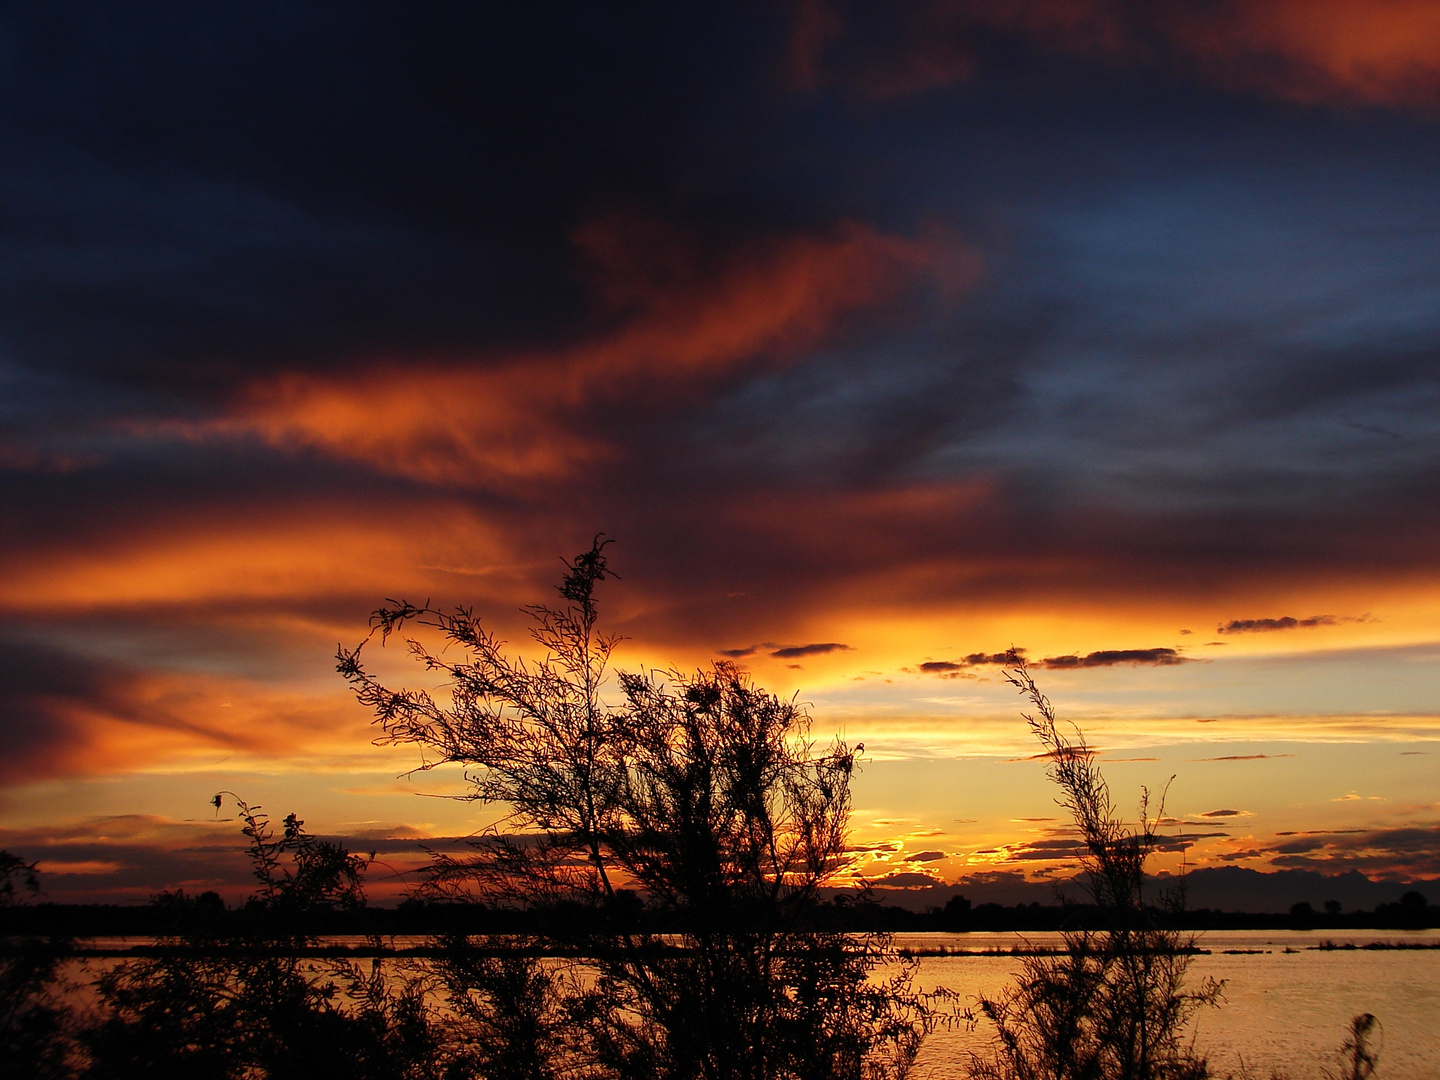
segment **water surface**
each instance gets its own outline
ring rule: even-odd
[[[1202,1012],[1195,1025],[1196,1047],[1210,1059],[1217,1076],[1242,1075],[1247,1068],[1259,1079],[1278,1068],[1295,1080],[1323,1076],[1322,1065],[1336,1070],[1335,1054],[1353,1014],[1369,1012],[1381,1019],[1379,1080],[1433,1080],[1440,1075],[1440,950],[1319,951],[1321,942],[1362,946],[1377,942],[1423,944],[1440,943],[1440,930],[1423,931],[1230,931],[1205,934],[1196,943],[1207,952],[1194,958],[1189,974],[1195,986],[1208,977],[1225,981],[1223,1004]],[[1019,959],[1003,955],[922,956],[918,975],[923,988],[945,987],[968,1001],[999,993],[1019,970]],[[961,1028],[937,1031],[926,1043],[915,1075],[934,1080],[963,1076],[970,1052],[987,1053],[992,1033],[983,1023],[972,1030]],[[918,951],[963,950],[973,953],[1022,947],[1059,947],[1060,934],[1040,933],[898,934],[896,946]]]

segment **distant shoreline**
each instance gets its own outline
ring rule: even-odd
[[[299,958],[402,958],[431,959],[443,956],[447,950],[440,945],[367,942],[362,944],[322,943],[304,947],[269,948],[219,943],[212,945],[193,945],[158,942],[149,935],[142,935],[151,939],[124,946],[90,944],[84,939],[74,940],[63,953],[73,959],[178,958],[213,959],[243,956],[291,956]],[[1191,955],[1258,955],[1282,952],[1440,951],[1440,941],[1406,941],[1378,940],[1361,944],[1326,940],[1298,947],[1210,949],[1198,946],[1175,951]],[[1001,958],[1056,955],[1065,949],[1040,945],[991,946],[980,948],[937,946],[910,947],[900,943],[897,951],[900,956],[914,959],[956,957]],[[514,947],[497,946],[472,948],[472,954],[490,956],[532,956],[582,958],[587,954],[582,949],[534,944],[531,935],[517,935],[533,943]],[[24,938],[0,939],[0,955],[13,955],[25,949]]]
[[[626,932],[656,934],[683,933],[693,928],[683,912],[655,913],[636,902],[618,910],[573,905],[547,912],[471,904],[404,903],[396,907],[362,907],[311,914],[294,931],[311,937],[366,936],[389,938],[409,936],[517,934],[556,938]],[[201,941],[264,937],[264,917],[247,907],[225,907],[216,897],[211,904],[188,909],[182,917],[165,905],[92,905],[41,903],[0,910],[0,938],[31,936],[82,940],[109,937],[183,937]],[[1091,905],[959,904],[917,912],[889,903],[822,902],[790,914],[786,929],[850,932],[1036,932],[1105,929],[1106,916]],[[1372,911],[1320,912],[1301,904],[1287,914],[1153,909],[1150,916],[1156,925],[1185,932],[1260,930],[1340,934],[1360,932],[1380,933],[1440,928],[1440,907],[1384,904]]]

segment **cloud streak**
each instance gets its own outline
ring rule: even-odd
[[[1144,649],[1100,650],[1083,655],[1070,655],[1045,658],[1039,665],[1051,670],[1063,670],[1079,668],[1112,667],[1119,665],[1143,665],[1172,666],[1193,661],[1193,658],[1181,656],[1175,649],[1167,647],[1157,647]]]
[[[227,418],[172,429],[194,439],[257,437],[280,449],[311,449],[430,483],[513,491],[517,485],[567,477],[621,457],[622,449],[607,433],[607,421],[671,408],[743,373],[795,363],[835,333],[847,315],[887,302],[928,275],[944,270],[952,287],[960,289],[975,270],[947,262],[934,243],[891,236],[849,221],[821,234],[766,238],[706,261],[694,249],[697,242],[655,222],[623,217],[593,222],[578,233],[575,241],[595,268],[597,300],[613,329],[563,350],[494,357],[468,363],[421,360],[374,364],[338,377],[292,374],[251,384]]]
[[[1098,650],[1083,654],[1071,654],[1044,658],[1030,663],[1032,667],[1050,670],[1069,670],[1126,666],[1172,666],[1192,662],[1195,658],[1183,656],[1175,649],[1168,646],[1140,649]],[[954,677],[978,666],[1012,666],[1024,657],[1025,650],[1019,648],[999,653],[974,653],[955,661],[925,661],[916,665],[916,670],[923,674]]]
[[[992,3],[981,0],[929,0],[885,21],[866,16],[859,4],[800,4],[791,37],[790,77],[799,88],[813,90],[828,80],[838,81],[871,98],[885,100],[985,77],[979,31],[1018,37],[1050,51],[1191,75],[1227,89],[1311,105],[1366,105],[1432,110],[1440,101],[1440,13],[1425,0],[1377,0],[1359,5],[1342,0],[1230,0],[1201,4],[1140,5],[1119,0],[1038,0]],[[857,36],[872,47],[862,52],[855,47]]]
[[[1300,620],[1290,616],[1274,618],[1233,619],[1216,627],[1219,634],[1231,634],[1276,631],[1338,625],[1344,623],[1359,623],[1369,621],[1366,616],[1347,616],[1318,615]]]
[[[1293,834],[1267,847],[1275,866],[1333,873],[1357,870],[1369,876],[1405,879],[1440,876],[1440,824],[1425,822],[1395,827],[1310,832],[1302,835]]]

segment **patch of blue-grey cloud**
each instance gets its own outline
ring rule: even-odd
[[[1004,425],[964,433],[936,455],[936,467],[958,471],[983,468],[1062,476],[1070,493],[1162,503],[1250,502],[1333,495],[1433,466],[1440,437],[1436,355],[1440,347],[1440,250],[1435,247],[1440,201],[1414,186],[1357,178],[1353,187],[1307,191],[1301,175],[1263,180],[1219,177],[1121,193],[1060,212],[1036,205],[1026,233],[988,289],[1018,326],[1043,320],[1048,329],[1025,358],[1023,402]]]
[[[909,474],[962,432],[967,437],[1005,424],[1020,388],[1005,365],[985,361],[971,342],[951,329],[931,323],[856,344],[824,350],[793,368],[769,373],[738,386],[717,401],[687,435],[717,462],[775,476],[861,480]]]
[[[1031,171],[1017,174],[1013,193],[972,184],[976,168],[941,156],[930,177],[906,182],[916,204],[944,210],[953,223],[975,216],[975,206],[947,205],[937,191],[951,181],[1005,224],[975,229],[984,275],[968,295],[915,301],[906,318],[731,389],[688,432],[728,466],[851,480],[996,475],[1059,498],[1165,508],[1303,505],[1384,489],[1433,471],[1440,445],[1440,204],[1419,163],[1399,154],[1347,164],[1313,132],[1310,141],[1242,163],[1192,147],[1206,162],[1191,171],[1127,164],[1116,183],[1061,190]]]
[[[426,280],[463,259],[475,285],[504,276],[484,247],[462,255],[445,239],[331,208],[309,209],[291,195],[233,175],[212,176],[155,162],[120,167],[77,150],[26,150],[12,151],[7,169],[0,170],[0,304],[8,352],[34,371],[67,371],[96,379],[108,395],[118,384],[156,388],[160,393],[151,412],[173,411],[197,388],[225,385],[275,365],[324,364],[370,353],[396,329],[376,324],[385,312],[436,316],[438,303]]]

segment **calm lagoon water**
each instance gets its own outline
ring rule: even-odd
[[[1197,945],[1208,952],[1194,957],[1189,974],[1195,985],[1208,977],[1225,981],[1223,1004],[1201,1013],[1195,1026],[1196,1046],[1209,1058],[1216,1075],[1268,1080],[1273,1068],[1294,1080],[1321,1078],[1326,1065],[1338,1073],[1334,1055],[1354,1014],[1372,1012],[1382,1022],[1381,1053],[1376,1080],[1440,1080],[1440,949],[1365,951],[1358,947],[1373,943],[1440,944],[1440,930],[1420,931],[1235,931],[1204,934]],[[897,933],[895,945],[918,952],[948,950],[982,955],[923,956],[917,973],[921,989],[947,988],[970,1004],[982,994],[994,996],[1013,980],[1021,962],[1006,952],[1015,947],[1057,948],[1063,944],[1059,933],[976,933]],[[975,1027],[938,1030],[927,1040],[914,1074],[918,1080],[946,1080],[963,1077],[971,1052],[986,1053],[992,1035],[982,1022]],[[120,949],[146,939],[96,939],[93,945]],[[82,967],[91,977],[117,960],[91,960]],[[1358,946],[1355,951],[1316,949],[1323,942]],[[422,938],[391,939],[398,947],[424,943]],[[335,944],[362,945],[362,938],[333,938]]]
[[[1195,1026],[1197,1048],[1207,1055],[1217,1075],[1242,1075],[1247,1067],[1258,1080],[1277,1068],[1295,1080],[1322,1077],[1324,1065],[1338,1072],[1334,1055],[1354,1014],[1373,1012],[1383,1025],[1377,1080],[1435,1080],[1440,1077],[1440,950],[1324,951],[1315,948],[1323,941],[1361,946],[1374,942],[1440,943],[1440,930],[1335,932],[1247,931],[1216,932],[1202,936],[1198,945],[1209,952],[1195,957],[1189,972],[1196,985],[1207,977],[1225,981],[1223,1004],[1201,1013]],[[923,988],[946,987],[968,1000],[998,993],[1016,974],[1020,961],[1008,956],[926,956],[920,960],[919,979]],[[940,1030],[930,1037],[917,1064],[916,1077],[934,1080],[962,1076],[971,1051],[986,1052],[992,1034],[982,1023],[973,1030]],[[1061,936],[1050,933],[896,934],[897,946],[917,950],[1007,950],[1016,946],[1057,947]]]

